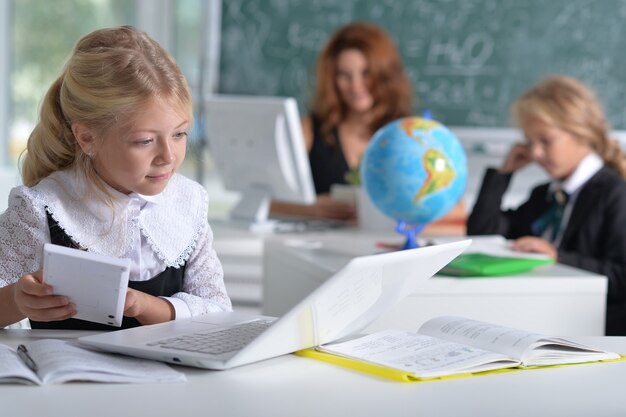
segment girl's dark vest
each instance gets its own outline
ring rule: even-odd
[[[169,267],[161,273],[147,281],[130,281],[128,287],[154,296],[169,296],[182,291],[185,268],[184,265],[178,268]],[[120,328],[103,324],[90,322],[77,319],[68,319],[62,321],[40,322],[30,320],[31,327],[35,329],[41,328],[48,329],[102,330],[119,330]],[[75,248],[79,248],[77,244],[67,235],[49,213],[47,214],[48,226],[50,231],[51,243],[67,247]],[[140,324],[135,318],[124,317],[121,328],[138,327]]]

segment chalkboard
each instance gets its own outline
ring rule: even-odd
[[[295,0],[225,0],[222,7],[221,57],[218,90],[223,93],[294,96],[305,113],[313,87],[315,62],[320,49],[331,33],[345,23],[358,20],[371,21],[386,29],[397,43],[414,88],[416,99],[415,114],[427,108],[437,120],[451,126],[499,127],[510,126],[509,108],[514,99],[538,80],[552,73],[563,73],[579,78],[597,91],[613,127],[626,129],[626,0]]]

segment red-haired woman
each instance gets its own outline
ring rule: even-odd
[[[302,120],[305,143],[307,148],[317,195],[317,203],[312,206],[297,207],[275,203],[272,208],[273,212],[308,215],[325,218],[349,220],[355,218],[355,208],[351,205],[334,201],[328,195],[333,184],[345,184],[348,172],[357,168],[370,139],[376,130],[392,120],[412,114],[412,88],[404,69],[400,55],[392,38],[381,27],[365,22],[355,22],[342,27],[330,37],[319,56],[316,69],[317,85],[310,109],[310,115]]]

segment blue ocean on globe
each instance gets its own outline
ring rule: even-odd
[[[416,117],[406,117],[389,123],[378,130],[371,139],[361,161],[360,174],[364,189],[377,209],[387,216],[410,225],[421,227],[446,215],[457,203],[464,193],[467,182],[467,160],[462,145],[453,133],[438,121]]]

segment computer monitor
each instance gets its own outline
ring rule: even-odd
[[[267,224],[271,199],[294,203],[311,204],[315,202],[316,196],[306,150],[296,101],[292,98],[253,96],[215,95],[205,100],[206,129],[210,152],[226,189],[241,193],[241,199],[231,212],[230,217],[232,221],[244,224]]]

